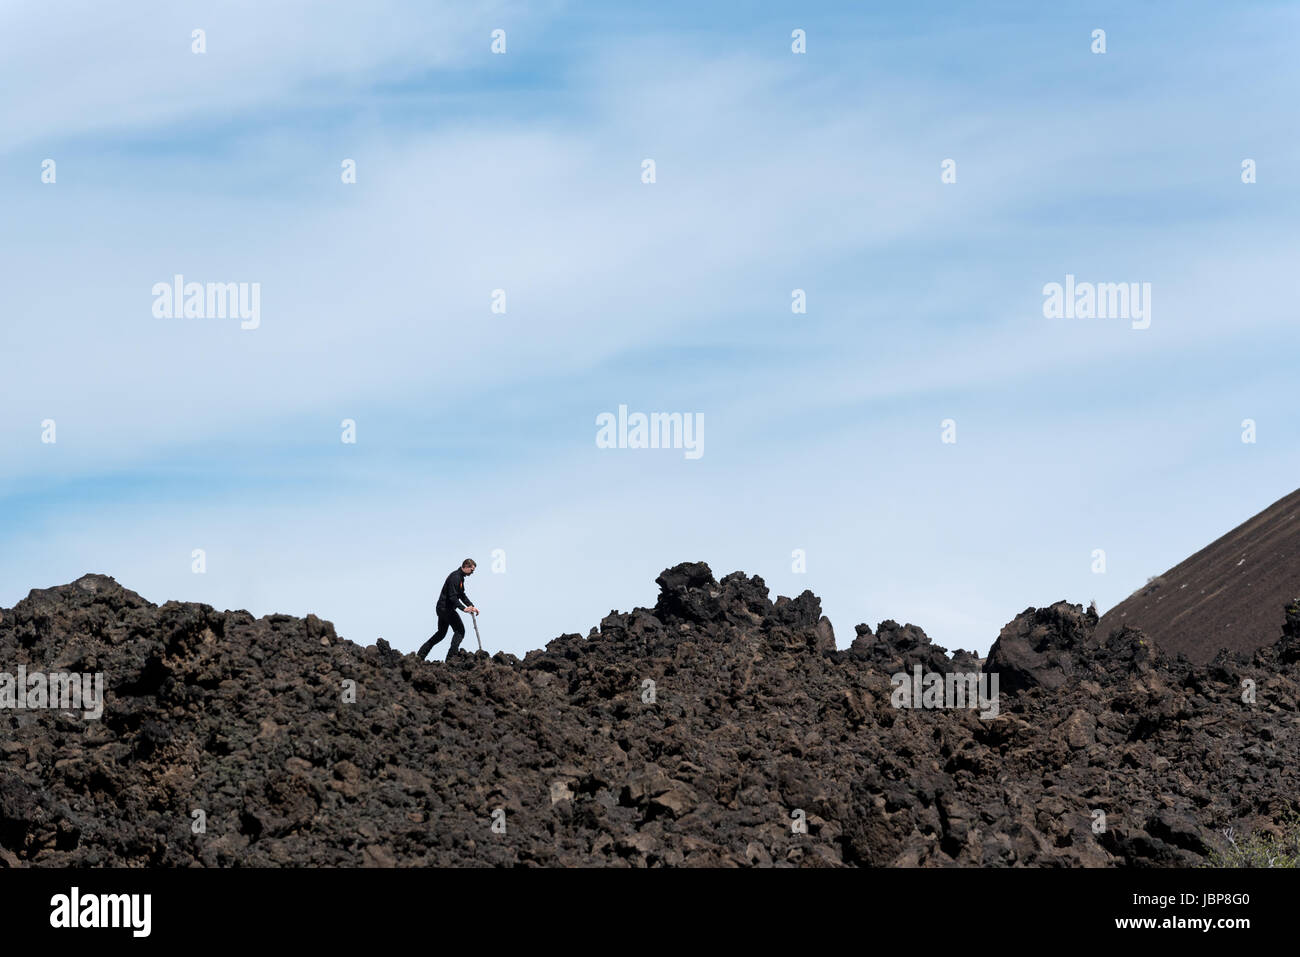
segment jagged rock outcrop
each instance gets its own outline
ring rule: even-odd
[[[1029,608],[1004,627],[991,648],[984,666],[984,671],[999,673],[1001,688],[1012,693],[1035,687],[1053,690],[1075,685],[1088,678],[1106,681],[1118,676],[1147,669],[1160,654],[1137,630],[1121,628],[1104,640],[1097,631],[1098,619],[1094,611],[1062,601],[1044,608]]]
[[[937,671],[946,672],[954,668],[954,662],[942,647],[934,645],[922,629],[909,623],[901,626],[893,620],[885,620],[879,624],[877,634],[873,634],[868,625],[862,623],[856,626],[856,637],[849,649],[849,656],[871,664],[880,671],[891,675],[897,672],[911,672],[916,665],[921,665],[924,671]],[[959,653],[965,656],[961,660],[969,665],[977,660],[967,653]]]
[[[841,651],[813,593],[771,601],[763,580],[736,572],[717,580],[703,562],[665,569],[654,607],[611,613],[588,636],[564,635],[528,655],[464,655],[450,663],[418,661],[383,642],[364,648],[339,638],[330,622],[172,602],[156,606],[103,575],[36,592],[0,615],[0,670],[103,672],[107,690],[102,719],[48,709],[0,710],[0,863],[48,865],[518,866],[1173,865],[1203,862],[1227,825],[1241,831],[1277,820],[1299,785],[1300,606],[1289,607],[1283,635],[1251,656],[1223,654],[1204,667],[1164,655],[1131,628],[1103,638],[1093,616],[1066,602],[1026,611],[1004,629],[982,669],[971,652],[947,653],[913,625],[858,626],[851,646]],[[895,708],[891,676],[920,665],[925,672],[999,674],[998,716],[981,719],[974,709]],[[1247,679],[1257,690],[1253,705],[1241,699]]]

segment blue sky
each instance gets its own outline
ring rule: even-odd
[[[1096,599],[1102,609],[1296,487],[1297,236],[1296,7],[1286,4],[670,4],[622,10],[599,4],[215,3],[104,5],[13,2],[0,9],[5,308],[0,416],[0,604],[96,570],[149,597],[329,618],[347,638],[413,650],[431,631],[437,585],[465,554],[481,562],[471,585],[488,645],[518,654],[656,597],[655,574],[681,560],[762,575],[776,595],[813,589],[846,645],[857,622],[914,621],[942,645],[985,651],[1005,623],[1029,605]],[[153,317],[151,286],[180,272],[191,280],[260,283],[262,324]],[[1152,322],[1043,318],[1043,285],[1079,280],[1152,283]],[[596,416],[619,408],[701,414],[705,452],[596,448]],[[807,30],[807,54],[790,52],[792,29]],[[794,288],[807,291],[807,314],[790,312]],[[492,30],[506,30],[507,53],[490,53]],[[507,314],[489,310],[495,288],[507,290]],[[207,53],[191,53],[192,29],[206,30]],[[1243,159],[1256,160],[1258,183],[1241,183]],[[340,182],[343,159],[357,161],[357,183]],[[207,551],[207,573],[191,573],[193,549]],[[940,183],[945,158],[957,161],[957,183]],[[339,441],[346,418],[357,421],[357,444]],[[1241,442],[1244,418],[1257,421],[1258,442]],[[939,441],[946,418],[957,421],[957,443]],[[57,183],[40,181],[44,159],[57,161]],[[657,182],[641,183],[643,159],[656,160]],[[1089,51],[1096,28],[1106,30],[1107,53]],[[43,420],[56,421],[57,443],[41,442]],[[1093,549],[1106,550],[1106,573],[1093,573]]]

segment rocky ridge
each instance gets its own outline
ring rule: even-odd
[[[1226,829],[1272,829],[1300,787],[1300,604],[1289,604],[1278,640],[1249,654],[1223,652],[1204,666],[1165,653],[1134,628],[1099,631],[1096,613],[1065,602],[1026,610],[1005,627],[982,664],[971,652],[946,653],[913,624],[861,625],[843,650],[812,592],[772,601],[762,580],[736,571],[719,580],[698,561],[664,570],[654,607],[609,614],[587,637],[567,633],[523,657],[465,653],[447,665],[341,639],[327,620],[231,611],[175,601],[156,606],[104,575],[36,591],[0,615],[0,670],[103,672],[107,689],[102,719],[54,710],[0,710],[0,863],[22,865],[549,866],[1171,866],[1203,863]],[[999,712],[896,708],[890,676],[918,666],[925,672],[973,672],[999,676]],[[1242,701],[1249,680],[1256,701]]]

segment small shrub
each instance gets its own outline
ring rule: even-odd
[[[1222,832],[1229,842],[1225,852],[1212,851],[1209,857],[1207,867],[1268,867],[1293,868],[1300,867],[1300,811],[1292,807],[1285,812],[1281,821],[1282,833],[1280,837],[1266,832],[1255,832],[1241,839],[1237,838],[1232,828],[1227,828]]]

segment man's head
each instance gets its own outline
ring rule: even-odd
[[[470,558],[466,558],[461,565],[461,569],[464,574],[469,575],[473,573],[476,567],[476,562]]]

